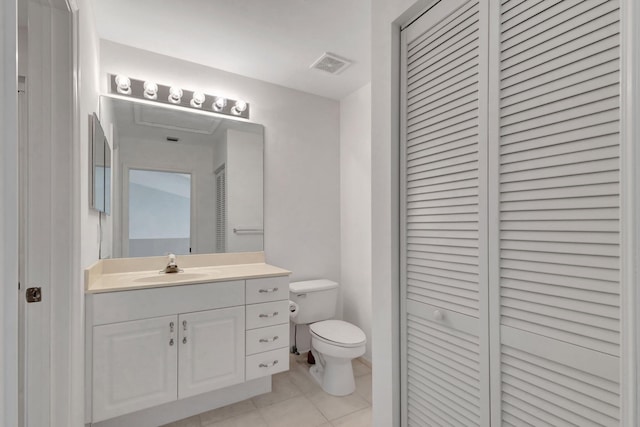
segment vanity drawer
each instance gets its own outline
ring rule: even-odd
[[[246,332],[246,354],[249,355],[272,350],[279,348],[286,347],[288,348],[289,324],[283,324],[274,326],[250,330]]]
[[[248,381],[257,378],[275,374],[289,369],[289,352],[288,348],[283,348],[249,356],[246,357],[245,381]]]
[[[246,280],[246,304],[252,304],[287,299],[289,298],[289,276],[281,276],[277,277],[250,279]]]
[[[282,300],[273,302],[249,305],[246,306],[246,330],[281,324],[288,324],[289,322],[288,300]]]

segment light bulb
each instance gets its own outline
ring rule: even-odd
[[[202,92],[194,92],[191,100],[190,103],[191,106],[197,108],[201,108],[203,103],[204,103],[206,98],[204,93]]]
[[[169,93],[168,100],[172,103],[176,104],[180,104],[183,93],[182,89],[175,87],[171,87],[169,91]]]
[[[159,86],[155,83],[150,81],[146,81],[144,84],[144,97],[148,99],[155,100],[157,99],[158,87]]]
[[[222,111],[227,104],[227,99],[223,97],[216,97],[212,107],[214,111]]]
[[[246,102],[241,100],[236,100],[235,105],[232,109],[232,113],[236,115],[241,115],[247,108],[247,104]]]
[[[131,83],[130,79],[126,76],[122,75],[118,75],[115,77],[115,81],[117,88],[117,92],[123,94],[127,95],[131,94]]]

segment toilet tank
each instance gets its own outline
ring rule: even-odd
[[[306,324],[333,318],[336,310],[338,291],[338,283],[325,279],[305,281],[295,282],[290,283],[290,300],[294,301],[299,307],[297,316],[291,320],[298,324]]]

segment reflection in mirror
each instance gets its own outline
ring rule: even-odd
[[[112,129],[113,155],[113,219],[102,232],[102,253],[104,257],[126,257],[163,255],[169,252],[178,254],[228,252],[263,251],[263,127],[253,123],[159,105],[152,105],[109,96],[101,96],[100,120]]]
[[[130,257],[156,256],[171,253],[178,255],[189,254],[190,243],[191,201],[191,175],[181,173],[130,169],[128,183],[129,198],[128,203],[129,222],[128,243]]]
[[[90,118],[91,141],[91,153],[92,165],[91,178],[92,182],[91,189],[92,194],[90,198],[93,208],[100,212],[110,214],[110,204],[111,196],[110,192],[111,184],[111,149],[108,142],[101,124],[95,112]]]

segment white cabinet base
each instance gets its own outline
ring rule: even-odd
[[[155,427],[183,419],[259,395],[271,392],[271,377],[267,376],[228,387],[166,404],[96,423],[90,424],[94,427]]]

